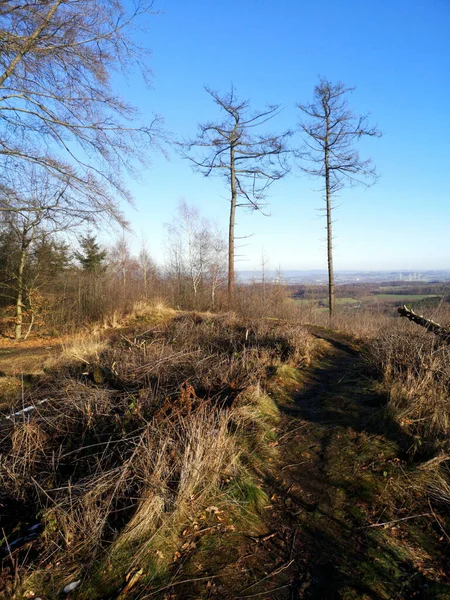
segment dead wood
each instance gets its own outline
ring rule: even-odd
[[[448,344],[450,344],[450,331],[437,323],[418,314],[411,309],[409,309],[404,305],[400,307],[399,306],[398,311],[400,315],[407,318],[411,321],[425,328],[426,330],[431,332],[438,336],[444,341]]]

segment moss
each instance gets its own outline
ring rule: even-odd
[[[260,513],[265,505],[268,503],[268,498],[266,493],[249,473],[244,471],[243,473],[235,478],[227,490],[227,495],[232,501],[236,503],[244,509],[246,514]]]
[[[272,398],[276,398],[276,402],[279,403],[289,404],[293,403],[295,394],[305,382],[305,376],[303,372],[294,366],[286,364],[278,364],[273,367],[267,386],[268,392]]]

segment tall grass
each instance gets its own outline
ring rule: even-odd
[[[369,344],[369,357],[382,374],[384,384],[389,393],[389,409],[392,415],[404,429],[413,435],[417,435],[429,441],[433,440],[437,444],[446,444],[450,430],[450,347],[442,342],[430,333],[412,330],[412,324],[407,331],[384,330]]]
[[[32,544],[32,552],[19,544],[11,555],[5,549],[4,572],[13,569],[16,594],[28,588],[55,598],[72,579],[83,579],[77,597],[93,599],[118,590],[131,568],[143,569],[143,581],[161,577],[172,557],[182,526],[212,503],[231,497],[226,488],[243,477],[254,453],[263,453],[269,431],[276,421],[276,409],[264,392],[267,378],[277,364],[300,361],[311,352],[311,338],[302,327],[264,320],[244,323],[233,315],[218,316],[189,314],[144,324],[131,332],[117,332],[107,340],[80,338],[65,348],[62,361],[53,365],[53,374],[30,390],[29,398],[36,409],[9,421],[0,421],[0,501],[10,516],[5,522],[3,548],[25,533],[30,524],[40,522],[44,531]],[[102,383],[97,385],[91,376],[95,368],[103,373]],[[0,593],[6,591],[6,575]]]

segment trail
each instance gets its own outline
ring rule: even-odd
[[[360,349],[346,336],[316,328],[310,331],[321,340],[323,358],[304,372],[305,382],[291,403],[281,406],[283,415],[279,435],[279,462],[272,475],[264,484],[272,503],[265,508],[266,533],[236,548],[227,549],[226,539],[216,551],[221,560],[201,566],[206,580],[182,586],[172,598],[219,598],[316,599],[370,600],[423,598],[438,599],[450,598],[448,559],[444,557],[449,541],[443,538],[436,519],[426,504],[409,500],[408,494],[402,494],[408,479],[407,451],[411,443],[387,416],[384,407],[387,399],[379,392],[362,359]]]

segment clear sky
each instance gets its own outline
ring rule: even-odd
[[[335,269],[403,269],[450,268],[449,218],[450,214],[450,0],[324,0],[317,2],[294,0],[193,0],[156,0],[155,7],[162,13],[152,18],[145,42],[152,51],[153,89],[149,91],[133,78],[120,91],[145,113],[156,112],[164,115],[166,128],[178,137],[195,135],[197,124],[217,117],[217,108],[204,90],[204,85],[226,92],[232,81],[240,97],[250,100],[255,109],[270,103],[280,103],[284,110],[269,126],[273,132],[296,126],[300,115],[295,103],[310,101],[319,76],[357,88],[349,100],[355,112],[368,113],[383,133],[382,139],[368,139],[361,146],[361,155],[373,158],[381,178],[371,189],[342,190],[335,216]],[[258,269],[263,249],[272,268],[293,269],[326,268],[324,219],[318,210],[323,205],[318,183],[294,168],[291,176],[271,187],[269,218],[240,209],[237,235],[253,234],[240,251],[244,260],[236,265],[241,269]],[[218,178],[205,178],[191,171],[190,164],[171,152],[169,160],[156,153],[142,183],[131,183],[137,210],[125,209],[137,239],[143,236],[155,260],[162,261],[165,233],[164,224],[172,219],[180,198],[197,205],[203,215],[217,221],[226,232],[229,205],[227,185]]]

